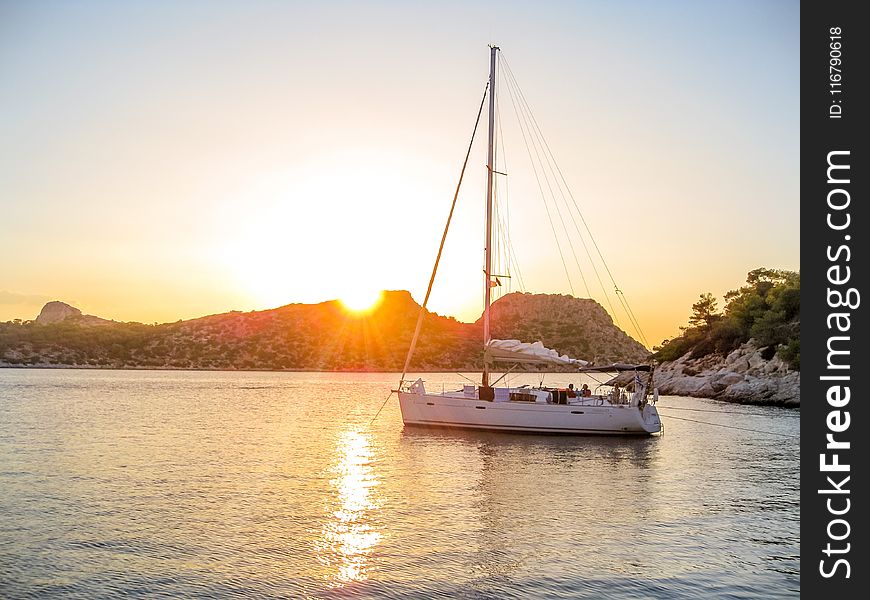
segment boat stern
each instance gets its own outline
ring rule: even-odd
[[[659,433],[662,428],[660,417],[656,407],[652,404],[646,404],[643,408],[641,414],[643,429],[650,434]]]

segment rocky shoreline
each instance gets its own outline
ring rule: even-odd
[[[715,354],[693,359],[690,352],[676,360],[663,363],[657,366],[654,376],[654,385],[661,395],[676,395],[714,399],[731,403],[779,406],[790,408],[800,408],[800,372],[791,370],[774,352],[771,347],[759,348],[753,339],[724,356]],[[617,383],[629,384],[634,375],[625,372],[617,379]]]

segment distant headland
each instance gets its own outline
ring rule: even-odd
[[[59,301],[48,302],[33,321],[0,323],[0,366],[245,370],[396,371],[402,367],[420,308],[407,291],[385,291],[379,303],[368,312],[360,313],[348,309],[337,300],[313,304],[290,304],[274,309],[241,313],[236,311],[172,323],[150,325],[132,322],[118,322],[83,314],[79,309]],[[599,362],[646,361],[650,352],[618,327],[597,301],[562,295],[510,293],[493,304],[494,336],[539,340],[561,352]],[[420,371],[475,370],[482,367],[482,323],[465,323],[427,311],[421,336],[411,369]]]
[[[336,300],[313,304],[290,304],[269,310],[245,312],[236,311],[166,324],[119,322],[93,316],[61,301],[48,302],[34,320],[0,323],[0,367],[390,372],[401,370],[420,308],[408,291],[385,291],[377,305],[365,312],[352,311]],[[492,305],[493,337],[541,342],[559,352],[598,363],[655,361],[657,365],[655,384],[661,393],[711,398],[730,402],[800,406],[800,274],[763,268],[749,272],[746,285],[727,294],[725,311],[718,312],[712,294],[702,294],[680,336],[666,341],[652,353],[613,323],[607,311],[594,300],[558,294],[510,293]],[[421,337],[410,370],[419,372],[480,370],[482,361],[482,320],[467,324],[426,310]]]

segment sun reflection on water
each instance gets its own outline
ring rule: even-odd
[[[368,435],[352,430],[341,432],[336,449],[337,460],[330,470],[334,475],[330,483],[337,496],[337,505],[323,529],[322,538],[318,546],[318,559],[331,570],[330,581],[337,587],[356,581],[362,581],[368,578],[369,555],[382,536],[373,526],[371,516],[378,507],[373,491],[379,482],[371,466],[373,455]]]

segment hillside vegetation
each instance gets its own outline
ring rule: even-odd
[[[380,304],[370,313],[353,313],[336,300],[313,305],[294,304],[263,311],[226,313],[167,324],[120,323],[82,314],[78,310],[58,302],[50,303],[36,321],[0,323],[0,366],[74,366],[120,368],[156,368],[387,371],[396,371],[402,368],[420,308],[407,291],[386,291]],[[643,360],[649,352],[615,326],[606,312],[595,301],[556,295],[509,294],[493,304],[494,336],[542,342],[562,353],[603,362]],[[461,322],[427,311],[411,370],[476,370],[482,367],[482,324]]]
[[[570,356],[592,361],[597,364],[607,364],[616,361],[643,362],[650,356],[649,351],[614,324],[610,316],[602,306],[592,299],[578,298],[569,295],[513,293],[500,298],[491,308],[493,338],[518,339],[524,341],[542,340],[546,345]],[[476,323],[482,325],[482,317]]]
[[[665,340],[660,347],[655,348],[654,358],[660,361],[674,361],[690,352],[689,358],[695,359],[714,354],[725,355],[752,339],[767,360],[777,355],[793,370],[800,370],[800,273],[791,271],[759,268],[748,273],[745,285],[726,294],[724,311],[718,311],[716,298],[705,292],[693,306],[688,326],[681,328],[681,335],[671,340]]]

